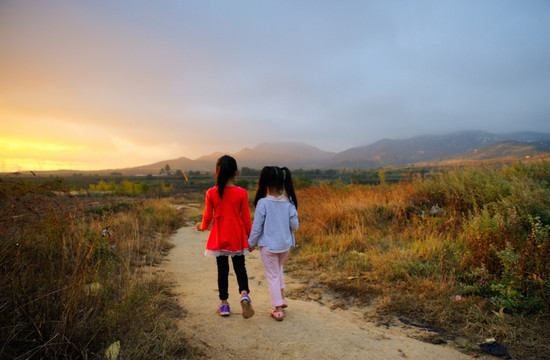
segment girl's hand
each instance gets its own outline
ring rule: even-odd
[[[196,224],[196,230],[198,231],[202,231],[202,223],[198,222]]]
[[[249,247],[249,251],[251,252],[254,251],[254,250],[256,246],[251,246],[253,247]]]

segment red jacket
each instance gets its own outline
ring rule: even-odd
[[[207,230],[213,218],[214,219],[206,246],[205,255],[215,256],[224,255],[244,255],[248,254],[248,239],[251,229],[251,221],[247,191],[245,189],[235,186],[224,187],[223,199],[220,198],[217,186],[209,189],[206,194],[205,206],[201,228]]]

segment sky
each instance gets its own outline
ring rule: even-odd
[[[371,1],[367,0],[241,1],[140,1],[136,0],[52,1],[0,0],[0,171],[71,169],[88,170],[126,168],[185,156],[192,159],[215,152],[231,153],[266,142],[302,142],[326,151],[339,152],[386,138],[397,139],[475,129],[496,133],[519,131],[550,132],[550,1],[464,0]]]

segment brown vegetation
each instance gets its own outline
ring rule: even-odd
[[[448,336],[469,338],[470,344],[482,343],[485,338],[495,338],[506,345],[513,355],[522,359],[550,357],[550,347],[547,340],[550,335],[550,262],[550,162],[535,162],[530,164],[520,163],[499,169],[472,167],[444,171],[428,179],[417,178],[391,185],[367,186],[320,186],[303,189],[299,191],[301,227],[297,235],[297,251],[290,257],[289,270],[298,275],[313,277],[350,299],[375,306],[379,314],[395,313],[425,324],[444,329]]]
[[[106,349],[113,343],[120,342],[120,358],[144,359],[157,358],[180,358],[191,350],[177,333],[176,319],[182,315],[182,311],[176,304],[165,281],[155,275],[151,267],[159,263],[163,252],[168,249],[167,236],[182,224],[182,218],[166,200],[140,200],[106,203],[93,207],[87,207],[78,199],[58,194],[63,187],[57,182],[36,185],[11,179],[2,179],[0,186],[1,197],[0,264],[2,275],[0,282],[0,358],[104,358]]]

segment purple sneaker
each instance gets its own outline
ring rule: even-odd
[[[217,310],[221,316],[229,316],[230,314],[230,308],[229,304],[220,304],[217,309]]]
[[[247,319],[253,316],[255,312],[252,306],[252,302],[249,296],[246,293],[241,295],[240,303],[241,303],[242,310],[242,314],[243,318]]]

